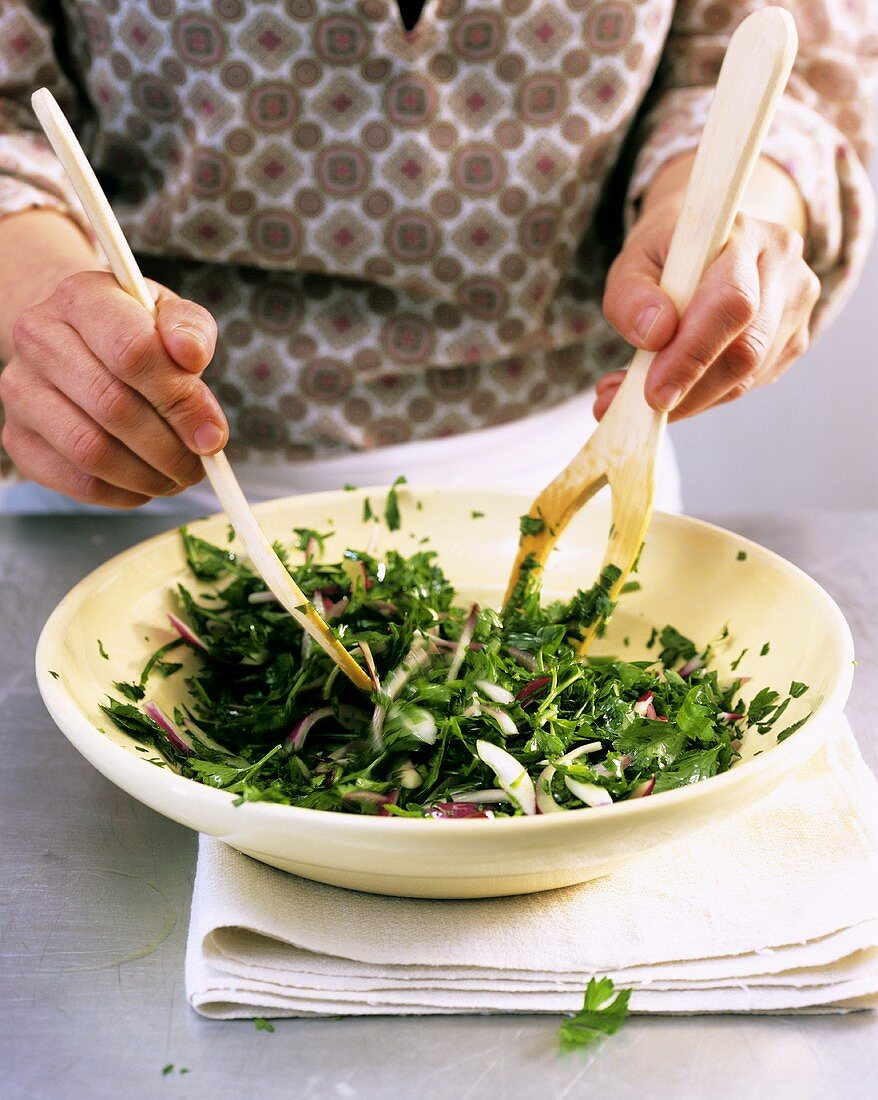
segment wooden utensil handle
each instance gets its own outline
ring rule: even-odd
[[[146,309],[154,315],[156,311],[155,303],[134,256],[95,174],[66,118],[52,94],[44,87],[33,93],[31,100],[36,116],[66,173],[106,256],[112,271],[120,285]]]
[[[716,259],[728,239],[745,190],[775,110],[791,72],[797,46],[795,21],[785,9],[769,6],[748,16],[733,34],[724,59],[660,281],[681,316],[690,301],[707,267]],[[643,374],[654,356],[650,353],[637,352],[630,369]]]
[[[780,7],[770,7],[757,11],[743,21],[731,38],[717,83],[716,89],[696,156],[660,283],[681,314],[688,304],[704,272],[725,245],[779,99],[789,78],[797,47],[796,25],[790,13]]]

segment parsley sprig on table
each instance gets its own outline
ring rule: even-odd
[[[422,817],[504,816],[565,810],[659,793],[724,772],[736,759],[745,727],[765,733],[807,686],[794,682],[786,699],[766,687],[746,707],[740,697],[741,679],[723,683],[705,663],[711,655],[669,625],[654,632],[656,659],[579,658],[567,639],[612,609],[607,593],[613,576],[602,576],[594,588],[543,608],[526,578],[503,617],[489,608],[460,608],[433,552],[373,554],[349,549],[338,562],[321,561],[325,533],[298,528],[295,546],[305,557],[296,565],[282,546],[276,548],[301,589],[314,599],[346,648],[367,668],[373,663],[378,684],[370,699],[355,690],[280,606],[234,549],[210,544],[184,528],[180,533],[190,572],[208,589],[197,594],[181,584],[176,593],[183,637],[154,653],[137,683],[115,683],[116,694],[102,708],[122,730],[155,747],[167,763],[188,778],[234,793],[239,801],[265,801],[350,813]],[[162,714],[148,696],[153,677],[185,675],[186,698],[171,714]],[[198,667],[184,674],[181,662],[165,660],[170,649],[192,648]],[[389,519],[399,519],[395,491]]]

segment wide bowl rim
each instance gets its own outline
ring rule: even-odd
[[[651,522],[681,528],[697,528],[734,539],[741,548],[750,548],[769,563],[806,585],[827,612],[844,654],[834,685],[819,701],[796,735],[718,775],[644,799],[627,800],[600,807],[583,807],[560,814],[541,814],[485,819],[452,819],[455,837],[541,830],[543,834],[570,826],[588,829],[588,822],[632,820],[677,807],[741,783],[783,763],[782,772],[787,773],[814,753],[824,738],[821,719],[842,712],[851,688],[854,666],[854,644],[849,625],[836,602],[817,581],[799,567],[763,545],[720,526],[695,517],[655,510]],[[121,558],[148,553],[154,545],[172,539],[183,522],[124,549],[94,569],[73,586],[50,613],[40,633],[35,652],[35,669],[38,688],[50,716],[70,743],[92,761],[82,747],[91,747],[118,763],[111,775],[127,771],[134,762],[150,768],[149,760],[116,743],[85,717],[61,682],[50,674],[51,658],[63,639],[64,627],[89,591],[117,568]],[[390,836],[404,832],[436,837],[436,819],[352,814],[265,802],[246,802],[233,807],[234,795],[187,778],[171,770],[153,767],[152,785],[166,786],[168,793],[185,797],[194,810],[199,803],[214,811],[233,808],[243,824],[248,817],[254,825],[270,826],[280,835],[299,824],[321,822],[328,828],[343,831],[352,827]],[[386,484],[287,496],[254,504],[256,514],[268,513],[294,503],[297,507],[321,504],[330,499],[348,499],[389,490]],[[531,503],[532,492],[474,484],[465,486],[413,483],[405,487],[412,493],[452,495],[484,494]],[[187,526],[224,520],[224,513],[218,512],[184,521]],[[610,512],[608,501],[592,500],[587,507]]]

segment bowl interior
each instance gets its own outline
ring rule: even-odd
[[[623,597],[605,636],[592,652],[640,659],[657,654],[646,647],[653,628],[671,624],[702,646],[713,639],[719,672],[732,676],[731,665],[746,650],[734,675],[753,677],[741,693],[747,698],[766,685],[786,694],[793,679],[810,685],[807,693],[791,703],[778,728],[790,725],[848,691],[852,653],[849,631],[835,604],[811,579],[774,554],[729,532],[684,517],[655,514],[636,577],[642,588]],[[98,709],[114,681],[137,679],[149,653],[174,637],[165,615],[178,607],[173,593],[178,582],[197,592],[199,585],[187,570],[178,535],[171,531],[119,555],[89,576],[68,595],[49,620],[38,650],[38,676],[48,707],[63,729],[85,726],[130,753],[145,754]],[[345,547],[368,548],[374,553],[392,547],[403,553],[432,548],[459,592],[462,604],[477,598],[483,605],[499,606],[517,544],[518,518],[530,505],[530,496],[522,493],[405,486],[399,492],[402,528],[391,533],[383,523],[364,519],[364,500],[369,497],[374,513],[383,513],[385,489],[318,494],[269,502],[256,509],[269,536],[290,545],[297,525],[335,532],[326,541],[326,560],[337,560]],[[595,500],[574,519],[551,558],[543,589],[545,599],[566,597],[594,581],[610,524],[608,505]],[[150,680],[150,696],[168,707],[185,697],[184,674]],[[228,542],[227,520],[218,515],[189,525],[193,532],[222,545]],[[762,737],[752,731],[747,734],[738,766],[774,747],[776,731]]]

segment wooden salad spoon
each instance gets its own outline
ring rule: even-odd
[[[742,22],[729,43],[659,284],[682,316],[706,269],[721,252],[729,236],[743,194],[794,61],[798,39],[793,17],[778,6],[756,11]],[[653,410],[644,397],[644,382],[655,353],[637,350],[614,399],[590,438],[565,469],[538,495],[522,525],[522,534],[504,601],[507,608],[538,591],[547,558],[574,514],[607,483],[612,494],[610,531],[595,595],[592,620],[579,624],[584,637],[577,647],[584,655],[619,594],[640,553],[652,513],[657,452],[666,422],[666,413]]]
[[[220,451],[216,455],[202,457],[204,468],[222,508],[242,542],[256,571],[284,608],[327,653],[345,675],[363,692],[372,692],[372,681],[342,645],[308,598],[295,583],[278,557],[251,509],[224,453]],[[32,95],[31,101],[39,122],[73,186],[118,283],[154,317],[156,310],[152,296],[107,199],[72,129],[51,92],[42,87]]]

